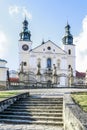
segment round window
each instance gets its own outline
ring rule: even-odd
[[[51,47],[49,46],[46,48],[49,50],[51,50]]]

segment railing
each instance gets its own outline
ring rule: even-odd
[[[0,101],[0,112],[1,112],[6,109],[8,108],[6,107],[8,107],[12,104],[18,100],[22,98],[25,98],[29,96],[29,93],[27,92],[25,93],[23,93],[9,98],[2,101]]]

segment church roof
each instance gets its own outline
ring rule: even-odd
[[[76,77],[79,78],[85,78],[86,74],[85,72],[80,72],[76,71]]]
[[[12,77],[10,77],[9,80],[11,82],[15,82],[15,83],[19,82],[19,78],[14,77],[16,78]]]

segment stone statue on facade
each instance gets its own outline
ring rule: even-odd
[[[68,85],[70,88],[73,84],[74,80],[73,74],[73,70],[71,66],[69,69],[68,81]]]
[[[55,83],[57,83],[57,68],[54,63],[53,67],[54,66],[53,70],[54,82]]]
[[[38,68],[37,72],[37,75],[41,75],[40,68],[41,70],[41,66],[39,62],[37,65],[37,70]]]

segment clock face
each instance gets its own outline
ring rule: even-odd
[[[30,48],[29,47],[27,44],[24,44],[22,47],[23,50],[26,51]]]

